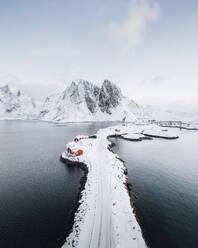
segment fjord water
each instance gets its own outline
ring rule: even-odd
[[[129,179],[133,186],[131,194],[132,198],[135,203],[136,213],[142,228],[148,245],[152,248],[198,248],[198,132],[194,131],[177,130],[180,137],[178,140],[171,140],[155,139],[151,141],[134,142],[126,141],[119,139],[116,140],[116,147],[113,149],[125,160],[129,175]]]
[[[72,141],[75,135],[80,134],[90,135],[95,133],[98,129],[109,125],[109,123],[81,123],[62,125],[57,125],[45,122],[4,121],[0,121],[0,247],[13,248],[24,247],[35,248],[56,248],[61,246],[65,239],[65,234],[71,219],[71,213],[76,202],[76,198],[79,190],[80,182],[83,173],[79,168],[69,167],[59,161],[59,158],[67,142]]]
[[[64,240],[66,231],[71,219],[71,213],[74,207],[83,172],[78,168],[66,166],[59,161],[60,154],[63,150],[66,143],[72,140],[76,134],[93,134],[100,128],[114,124],[106,123],[81,123],[62,125],[40,122],[6,121],[0,121],[0,247],[13,248],[23,247],[52,248],[60,247]],[[176,140],[169,140],[155,139],[151,141],[147,140],[140,142],[131,142],[117,139],[115,150],[125,161],[133,187],[131,194],[135,204],[136,212],[149,247],[154,248],[198,248],[198,136],[198,132],[192,131],[179,131],[180,138]]]

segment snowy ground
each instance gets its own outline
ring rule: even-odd
[[[72,231],[63,246],[65,248],[75,247],[82,248],[135,248],[146,247],[140,227],[133,212],[131,203],[127,188],[127,182],[126,169],[123,162],[118,157],[118,155],[113,153],[109,148],[110,143],[107,138],[110,136],[117,135],[121,137],[121,135],[127,135],[132,138],[143,137],[142,130],[151,130],[151,126],[142,126],[128,125],[126,126],[111,127],[99,130],[96,134],[97,138],[91,139],[82,136],[82,140],[78,135],[78,141],[69,143],[62,155],[62,159],[71,161],[84,163],[88,170],[87,179],[80,201],[80,205],[75,215],[74,223]],[[68,148],[76,153],[79,150],[83,150],[83,154],[80,156],[75,156],[68,153]],[[160,135],[160,128],[156,126],[152,127],[156,130],[156,134]],[[169,132],[167,130],[165,136],[167,136]]]

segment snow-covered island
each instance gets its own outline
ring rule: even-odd
[[[93,248],[116,248],[147,247],[143,237],[142,232],[136,217],[132,202],[129,195],[127,172],[124,162],[120,159],[118,155],[112,152],[112,144],[109,140],[110,137],[115,137],[126,138],[134,140],[144,140],[145,134],[152,133],[155,137],[164,138],[174,138],[178,136],[156,125],[130,125],[132,124],[106,128],[99,130],[96,134],[91,137],[80,135],[74,138],[74,141],[68,143],[65,150],[61,156],[61,161],[74,165],[80,165],[85,169],[87,176],[84,188],[81,193],[80,204],[75,214],[73,227],[63,246],[65,248],[69,248],[73,247],[84,248],[88,247]]]

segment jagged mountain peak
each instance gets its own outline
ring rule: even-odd
[[[46,98],[43,108],[40,113],[40,118],[47,120],[53,120],[76,121],[94,121],[115,120],[113,121],[122,120],[126,117],[131,120],[135,119],[134,113],[138,113],[138,108],[130,99],[123,97],[121,91],[114,83],[109,80],[105,79],[100,87],[86,80],[81,79],[79,80],[72,81],[70,85],[61,93]]]
[[[109,121],[107,120],[116,121],[125,119],[130,120],[134,120],[136,114],[139,110],[137,106],[130,99],[123,97],[121,91],[114,83],[107,79],[103,81],[101,87],[86,80],[80,79],[72,81],[70,85],[61,92],[47,97],[41,108],[37,106],[32,98],[28,97],[19,90],[11,91],[8,85],[0,87],[0,118],[23,118],[21,119],[37,118],[45,120],[68,121]]]
[[[102,112],[107,112],[105,113],[111,114],[111,110],[112,108],[116,108],[120,103],[122,98],[122,94],[121,91],[115,84],[108,80],[104,80],[104,81],[101,88],[99,98],[99,106]]]
[[[89,82],[81,79],[82,80],[72,81],[72,82],[70,86],[64,90],[62,99],[66,99],[69,97],[72,103],[81,104],[85,103],[90,112],[93,113],[96,111],[96,106],[95,102],[98,101],[98,97],[100,88],[92,83]]]
[[[138,105],[135,101],[123,95],[119,87],[111,81],[107,79],[104,80],[100,87],[86,80],[80,79],[72,81],[70,85],[61,92],[52,95],[47,97],[44,103],[36,102],[30,97],[29,97],[19,90],[14,89],[7,84],[0,86],[0,119],[34,119],[62,121],[70,122],[93,121],[133,121],[137,118],[166,119],[177,119],[194,118],[197,116],[197,112],[190,113],[171,109],[172,110],[163,109],[153,106]]]
[[[111,81],[107,79],[105,79],[101,87],[101,91],[104,91],[107,95],[108,93],[109,97],[116,97],[120,98],[122,97],[122,93],[120,88],[114,83]]]
[[[66,90],[71,91],[76,90],[84,92],[84,91],[88,90],[96,85],[94,85],[94,84],[86,80],[80,79],[72,81],[70,85],[68,86]]]
[[[117,85],[108,79],[105,79],[102,84],[102,86],[107,87],[114,87],[112,86],[117,87]]]
[[[82,79],[78,79],[72,80],[71,85],[74,84],[78,85],[81,84],[86,84],[87,82],[90,83],[88,81],[81,78]]]
[[[95,87],[97,87],[97,86],[90,82],[86,80],[81,79],[77,79],[79,80],[72,81],[70,85],[67,90],[72,91],[77,90],[82,92],[82,93],[87,91]]]
[[[21,96],[25,96],[26,95],[22,93],[21,90],[16,89],[9,86],[9,85],[5,85],[0,87],[0,92],[6,95],[9,95],[7,94],[19,97]]]
[[[10,87],[7,85],[0,87],[0,119],[6,118],[17,119],[19,118],[22,119],[36,118],[38,115],[38,110],[36,105],[34,101],[31,97],[29,97],[24,94],[22,94],[20,90],[16,91],[10,90]]]
[[[10,89],[8,85],[3,85],[5,86],[1,86],[0,89],[1,92],[6,93],[10,92]]]

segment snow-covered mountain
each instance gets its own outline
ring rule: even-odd
[[[104,81],[101,87],[99,87],[87,81],[83,80],[79,80],[77,81],[73,81],[70,86],[66,88],[63,92],[47,97],[45,101],[42,109],[38,117],[43,120],[65,121],[69,122],[78,121],[123,121],[121,120],[130,121],[134,121],[137,117],[142,116],[142,111],[140,107],[132,100],[127,97],[123,96],[120,89],[113,83],[108,80]]]
[[[32,119],[38,116],[38,109],[36,104],[34,100],[31,98],[25,95],[19,91],[15,92],[11,91],[8,85],[4,85],[6,86],[0,87],[0,119]]]
[[[32,98],[25,95],[19,91],[14,91],[10,89],[8,85],[0,87],[0,119],[37,119],[51,121],[76,122],[87,121],[134,121],[140,118],[145,120],[149,119],[162,120],[180,120],[187,121],[197,119],[198,112],[185,111],[185,107],[175,109],[176,104],[167,107],[151,105],[139,105],[128,97],[123,96],[122,92],[115,84],[108,80],[104,80],[100,88],[94,84],[84,80],[78,80],[73,82],[61,92],[47,97],[43,103],[35,102]]]

